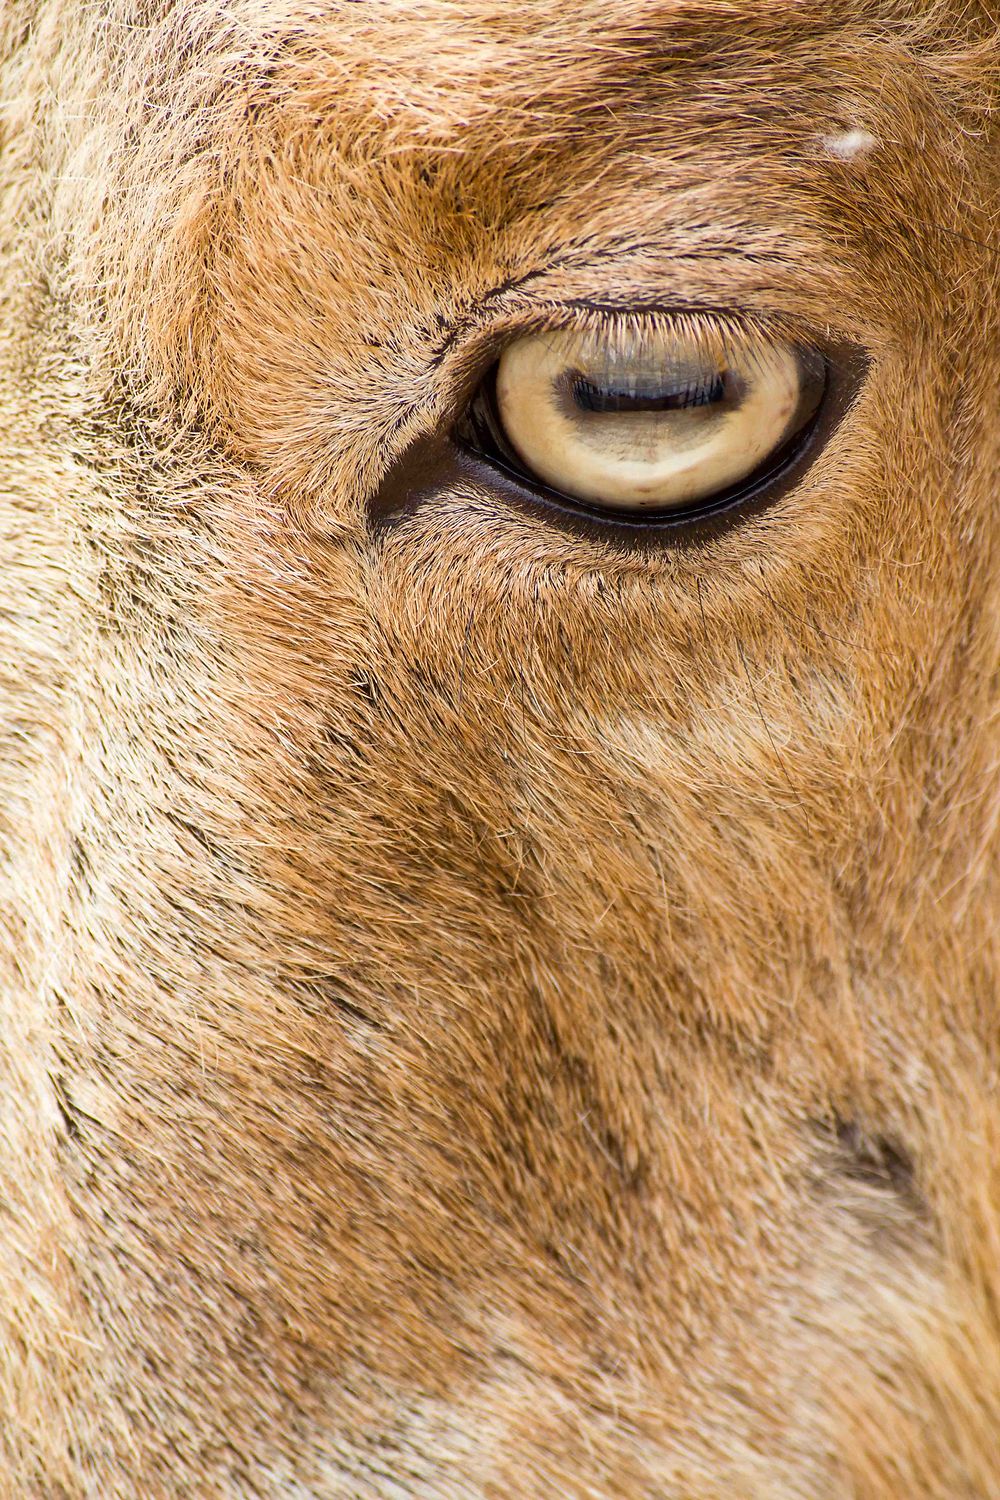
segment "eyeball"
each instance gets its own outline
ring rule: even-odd
[[[825,363],[819,356],[737,325],[681,318],[583,329],[559,329],[517,338],[502,352],[496,369],[494,421],[506,445],[528,474],[559,494],[590,507],[641,514],[684,510],[732,493],[768,467],[815,416],[825,389]]]

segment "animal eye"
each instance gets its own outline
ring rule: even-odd
[[[608,318],[604,328],[563,329],[519,337],[507,346],[470,414],[477,448],[493,443],[494,455],[506,467],[580,505],[638,519],[711,509],[781,469],[818,412],[826,386],[826,364],[821,355],[748,329],[715,321],[677,318],[628,324]]]

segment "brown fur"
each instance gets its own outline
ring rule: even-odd
[[[876,1500],[1000,1495],[1000,1109],[997,1092],[1000,949],[1000,525],[998,20],[975,0],[360,0],[5,0],[0,28],[0,1491],[6,1497],[754,1497]],[[805,480],[769,511],[707,547],[632,553],[570,536],[483,493],[445,492],[390,532],[372,530],[369,505],[421,436],[446,424],[490,341],[571,300],[732,308],[863,346],[872,360],[857,404]],[[875,138],[854,156],[834,148],[852,130]]]

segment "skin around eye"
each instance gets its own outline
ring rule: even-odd
[[[501,354],[496,373],[496,412],[506,442],[528,472],[559,493],[589,505],[617,511],[664,512],[693,506],[734,489],[761,469],[814,415],[823,393],[824,374],[792,345],[750,333],[665,324],[637,331],[564,329],[518,338]]]

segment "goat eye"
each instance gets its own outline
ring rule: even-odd
[[[565,329],[519,337],[504,350],[496,367],[489,426],[505,452],[502,457],[545,486],[588,507],[639,515],[700,509],[775,469],[817,412],[824,393],[827,366],[819,355],[746,329],[688,319],[624,326],[609,319],[607,329]]]

